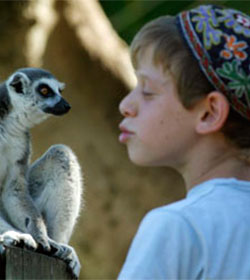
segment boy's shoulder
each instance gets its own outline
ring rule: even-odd
[[[225,215],[232,219],[233,215],[237,219],[241,212],[249,213],[250,209],[250,182],[237,180],[233,178],[224,179],[224,178],[214,179],[205,182],[195,187],[188,192],[186,198],[168,205],[156,208],[150,211],[146,216],[148,218],[156,219],[160,222],[169,224],[169,220],[174,221],[181,220],[187,224],[190,224],[192,227],[200,223],[215,223],[217,219],[219,220],[225,216]],[[238,215],[235,214],[239,211]]]

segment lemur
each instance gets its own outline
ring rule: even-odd
[[[70,106],[61,95],[64,85],[60,82],[48,71],[37,68],[22,68],[13,73],[7,80],[0,85],[0,159],[0,243],[7,245],[17,245],[21,243],[26,247],[34,250],[40,248],[67,262],[75,277],[79,276],[80,264],[74,249],[68,245],[69,240],[81,207],[82,181],[81,169],[76,157],[70,148],[62,144],[51,146],[46,153],[32,164],[30,164],[31,149],[30,128],[46,119],[51,115],[63,115],[69,111]]]

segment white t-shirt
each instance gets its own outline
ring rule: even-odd
[[[231,178],[229,179],[213,179],[198,185],[189,191],[186,198],[178,202],[152,210],[144,218],[133,241],[124,265],[118,278],[120,280],[129,280],[150,279],[154,280],[163,279],[250,279],[250,182],[246,181],[242,181]]]

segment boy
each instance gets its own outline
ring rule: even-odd
[[[175,17],[162,17],[151,22],[142,28],[131,43],[132,61],[135,68],[138,81],[137,87],[123,99],[120,105],[120,110],[124,118],[120,126],[122,132],[119,138],[121,143],[126,143],[130,160],[137,164],[147,166],[171,166],[182,174],[187,188],[187,198],[167,206],[158,208],[148,213],[142,222],[130,248],[127,258],[118,278],[125,279],[250,279],[250,129],[250,17],[238,11],[211,5],[202,5],[194,9],[180,13]]]

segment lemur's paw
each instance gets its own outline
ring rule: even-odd
[[[48,240],[42,236],[38,236],[36,237],[35,238],[36,242],[37,242],[39,247],[38,248],[38,249],[42,249],[40,250],[44,252],[49,252],[51,249],[51,247]]]
[[[81,267],[80,262],[76,253],[74,249],[70,246],[64,244],[60,244],[52,240],[50,240],[50,241],[52,256],[54,256],[66,262],[68,265],[75,278],[78,278],[79,276]]]
[[[71,247],[67,245],[62,245],[63,249],[64,247],[64,252],[63,257],[64,255],[64,260],[67,264],[68,262],[69,267],[73,273],[74,277],[78,278],[80,273],[81,265],[77,255],[74,249]]]
[[[7,246],[18,246],[25,247],[29,249],[36,250],[38,245],[37,244],[36,242],[30,234],[27,234],[15,231],[8,231],[1,235],[0,236],[0,243]]]
[[[72,247],[72,251],[71,253],[68,257],[66,261],[67,262],[69,263],[69,267],[70,267],[72,271],[74,276],[77,278],[79,278],[80,271],[81,269],[81,265],[77,255],[74,249]]]

